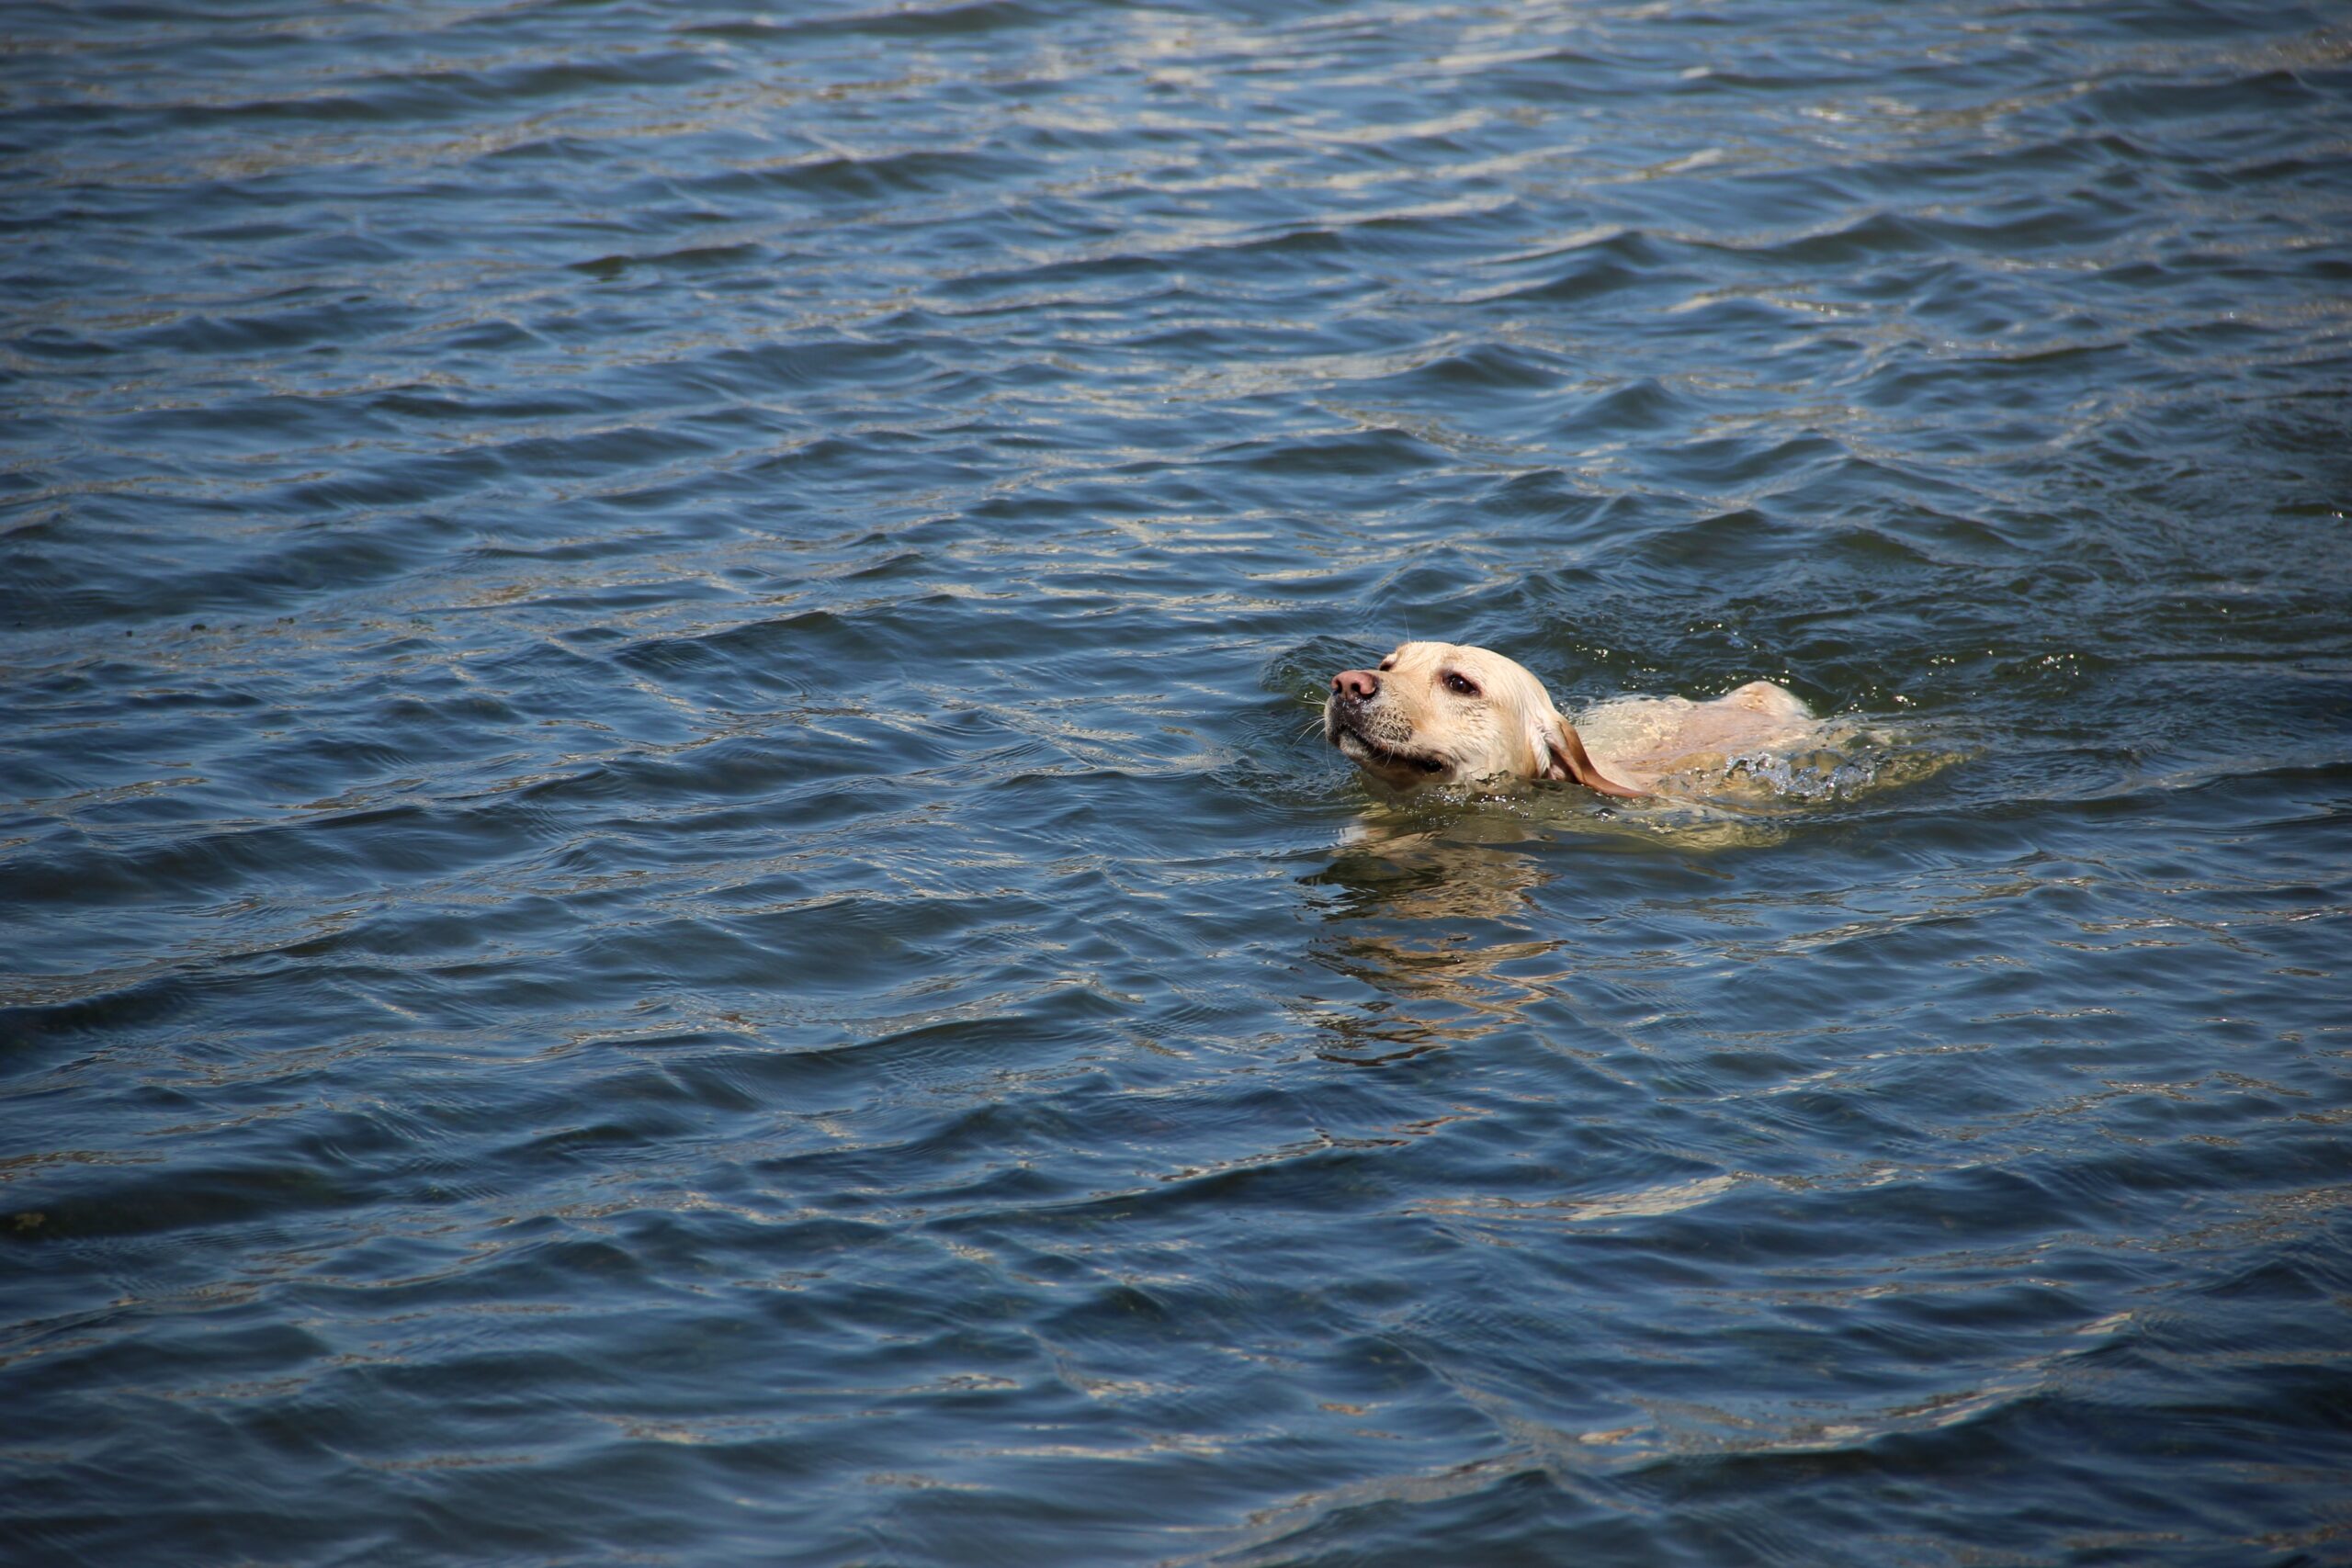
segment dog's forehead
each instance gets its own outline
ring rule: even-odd
[[[1452,663],[1489,676],[1501,675],[1523,676],[1527,673],[1521,666],[1508,657],[1481,647],[1456,644],[1449,649]]]
[[[1397,667],[1428,668],[1495,658],[1488,650],[1466,645],[1417,640],[1399,644],[1388,658]]]
[[[1489,678],[1533,679],[1524,668],[1508,657],[1483,647],[1441,642],[1410,641],[1398,645],[1390,657],[1390,663],[1396,670],[1459,670]]]

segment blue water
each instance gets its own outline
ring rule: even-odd
[[[366,4],[107,2],[10,7],[0,29],[0,1558],[13,1563],[1309,1564],[2278,1564],[2352,1561],[2352,13],[2273,0],[1573,3]],[[1559,788],[1385,804],[1314,732],[1324,682],[1410,635],[1498,648],[1575,704],[1781,680],[1859,738],[1708,811],[1608,804]]]

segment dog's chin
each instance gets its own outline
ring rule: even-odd
[[[1336,709],[1326,708],[1326,733],[1332,745],[1361,769],[1396,789],[1407,790],[1444,779],[1453,773],[1451,762],[1391,745],[1364,734]]]

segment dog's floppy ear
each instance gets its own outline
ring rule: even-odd
[[[1647,798],[1646,792],[1628,787],[1606,777],[1591,761],[1579,737],[1567,720],[1555,714],[1543,725],[1544,744],[1542,753],[1549,757],[1543,776],[1575,783],[1601,795],[1622,798]]]

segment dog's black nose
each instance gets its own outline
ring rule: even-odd
[[[1340,672],[1332,677],[1331,687],[1335,694],[1361,702],[1369,699],[1377,694],[1382,680],[1378,672],[1365,670],[1351,670]]]

